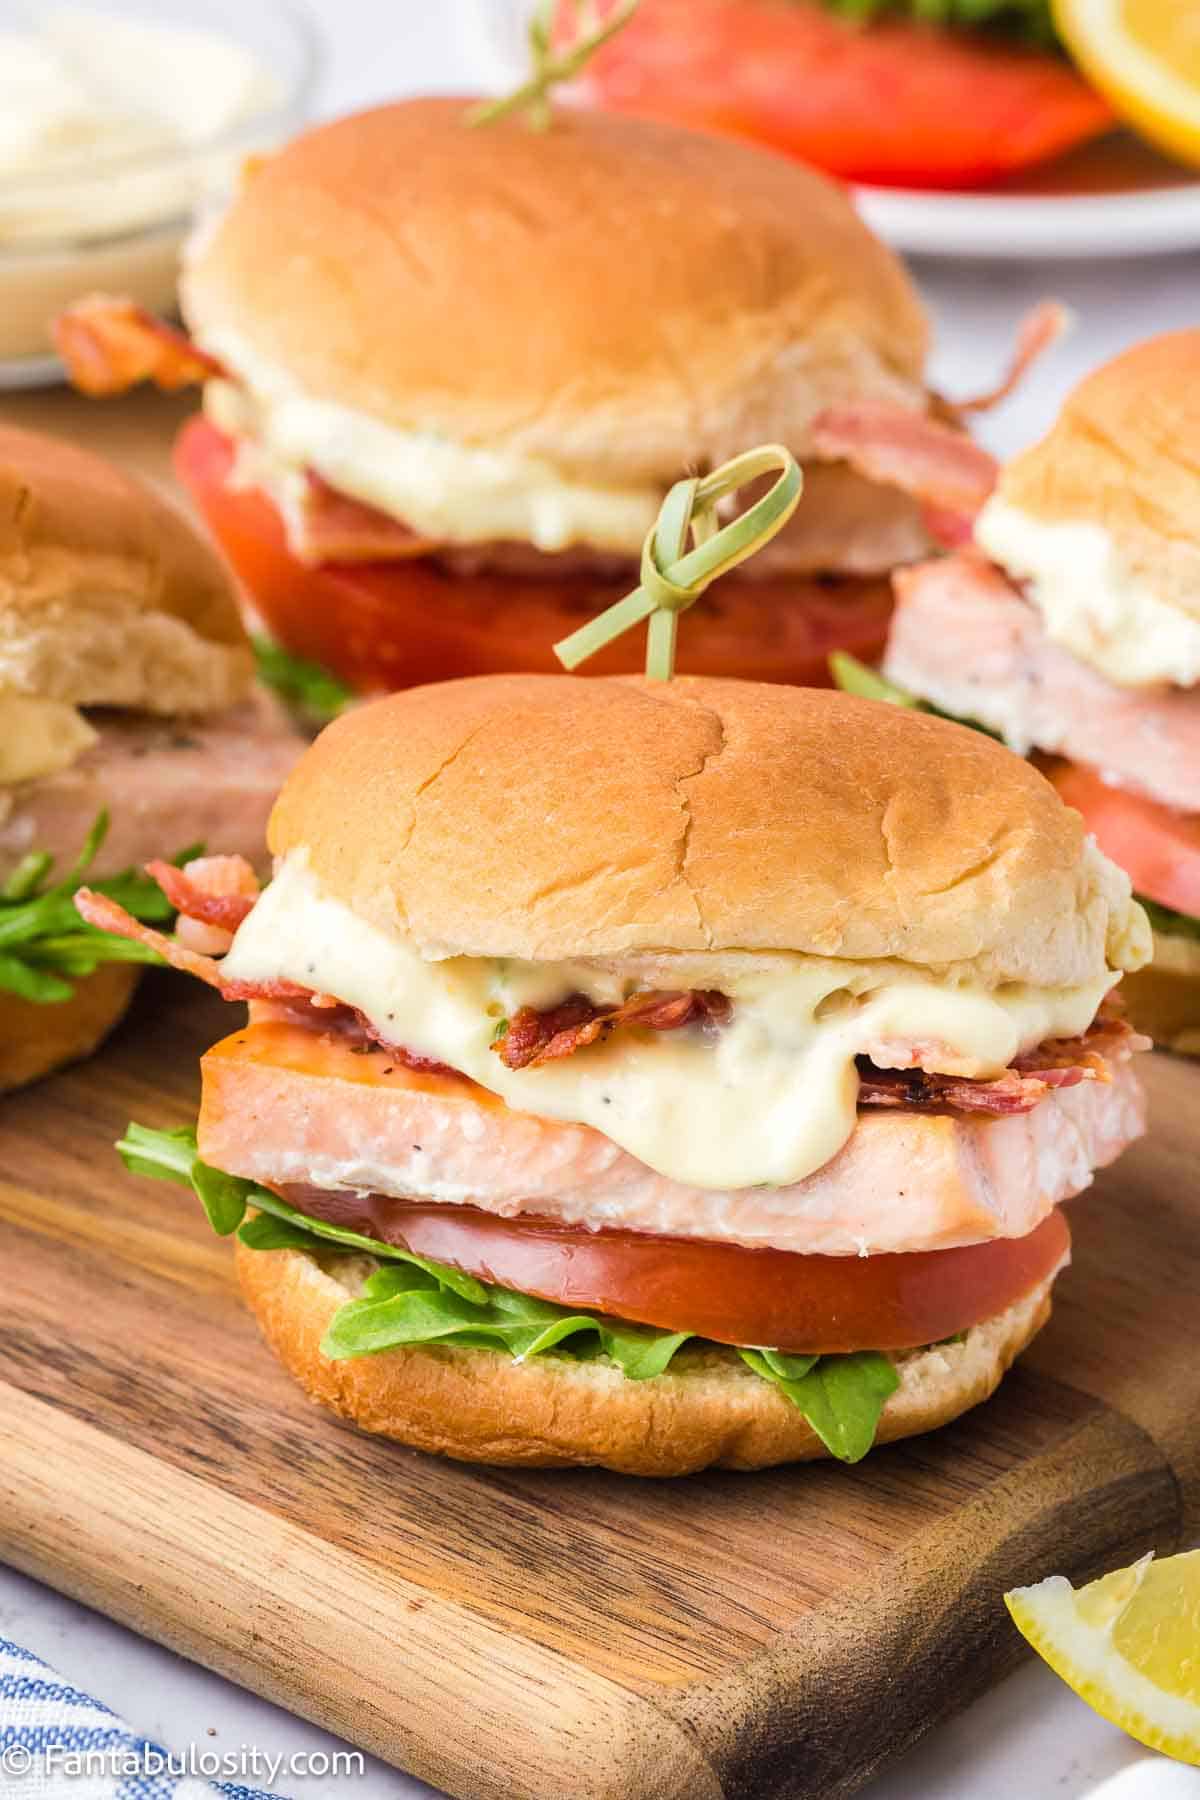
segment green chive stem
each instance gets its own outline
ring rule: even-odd
[[[468,127],[483,126],[512,113],[524,111],[533,130],[547,130],[553,117],[548,95],[553,87],[574,79],[594,53],[624,27],[636,10],[641,0],[619,0],[606,19],[602,17],[595,0],[574,0],[574,34],[571,41],[556,51],[554,44],[555,0],[539,0],[527,31],[532,68],[529,78],[510,94],[472,106],[464,118]]]
[[[705,477],[680,480],[670,489],[643,546],[640,587],[554,646],[556,656],[571,671],[641,621],[649,617],[646,670],[648,680],[669,680],[673,674],[678,615],[692,605],[715,580],[753,555],[780,531],[794,511],[803,490],[803,475],[793,455],[781,445],[763,445],[730,460]],[[717,510],[722,499],[772,471],[778,474],[770,489],[741,515],[721,526]]]

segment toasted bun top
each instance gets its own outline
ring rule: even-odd
[[[226,707],[247,692],[251,681],[252,661],[230,578],[216,554],[174,508],[148,485],[86,451],[57,438],[0,424],[0,687],[80,705],[129,705],[160,712],[201,712]]]
[[[810,419],[822,405],[871,396],[923,407],[924,314],[902,266],[859,220],[841,188],[796,162],[756,148],[656,122],[581,110],[560,112],[547,132],[512,117],[475,130],[463,124],[467,100],[443,98],[392,104],[311,130],[264,164],[192,258],[184,285],[184,311],[197,338],[249,378],[238,352],[279,373],[307,396],[332,401],[402,429],[540,456],[597,480],[675,479],[682,467],[713,463],[760,440],[781,439],[802,452]]]
[[[1093,522],[1106,528],[1117,541],[1131,572],[1149,575],[1158,594],[1200,617],[1200,346],[1200,328],[1163,335],[1137,345],[1090,374],[1069,396],[1053,428],[1040,443],[1008,463],[997,489],[1003,499],[1047,522]]]
[[[369,704],[332,724],[296,767],[273,811],[268,840],[275,854],[305,848],[322,887],[382,929],[408,934],[425,953],[557,960],[576,956],[617,957],[643,951],[787,950],[858,960],[893,958],[922,966],[961,965],[984,980],[1075,986],[1138,956],[1147,932],[1125,877],[1087,841],[1081,819],[1034,768],[980,733],[925,715],[832,692],[725,680],[500,676],[427,686]]]

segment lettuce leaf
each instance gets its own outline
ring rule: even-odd
[[[85,922],[75,909],[73,897],[104,841],[110,823],[107,811],[99,812],[73,866],[61,880],[52,884],[53,858],[46,852],[29,852],[0,888],[0,989],[37,1004],[56,1004],[71,998],[76,980],[93,974],[102,962],[162,963],[158,953],[146,946],[101,930]],[[175,912],[153,879],[132,868],[92,884],[96,891],[112,899],[144,923],[167,923]],[[178,865],[201,853],[201,845],[181,850],[173,860]]]
[[[1003,742],[1003,736],[978,720],[948,713],[885,677],[881,672],[844,651],[833,651],[827,659],[835,686],[841,691],[860,697],[884,702],[925,713],[974,730],[999,742]]]
[[[868,1351],[811,1358],[781,1357],[776,1353],[742,1349],[738,1353],[755,1372],[774,1381],[779,1390],[801,1411],[832,1455],[850,1464],[862,1459],[874,1442],[879,1418],[886,1400],[899,1387],[899,1376],[891,1360],[881,1353]],[[785,1363],[806,1364],[810,1366],[790,1375],[778,1366]]]
[[[1028,43],[1052,47],[1057,41],[1049,0],[823,0],[829,9],[856,23],[869,23],[881,17],[903,17],[940,28],[967,29],[995,28]]]
[[[431,1344],[505,1351],[519,1362],[551,1351],[583,1360],[605,1355],[630,1381],[661,1377],[684,1344],[730,1351],[691,1334],[625,1323],[482,1282],[463,1272],[306,1215],[266,1188],[203,1163],[192,1129],[156,1130],[131,1123],[116,1147],[130,1172],[190,1185],[219,1236],[237,1231],[240,1243],[253,1250],[339,1251],[369,1255],[380,1264],[332,1319],[320,1349],[330,1360],[343,1360],[405,1346]],[[826,1356],[797,1355],[760,1347],[735,1351],[754,1374],[769,1382],[804,1415],[833,1456],[850,1463],[859,1460],[872,1445],[882,1408],[900,1380],[890,1359],[878,1351]],[[244,1217],[252,1205],[258,1216]]]
[[[266,635],[260,634],[251,638],[259,680],[274,691],[284,702],[304,715],[313,725],[322,726],[337,717],[356,697],[352,690],[321,664],[295,656]]]

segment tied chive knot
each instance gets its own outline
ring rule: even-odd
[[[527,28],[532,71],[530,77],[510,94],[473,106],[464,119],[469,128],[488,124],[511,113],[524,111],[531,128],[546,130],[553,119],[549,99],[551,88],[574,79],[594,53],[626,25],[636,10],[641,0],[620,0],[607,11],[594,0],[569,0],[574,30],[567,41],[555,28],[557,0],[539,0]]]
[[[678,618],[714,581],[752,556],[781,530],[796,508],[803,489],[803,475],[793,455],[781,445],[764,445],[735,457],[702,478],[685,478],[672,486],[643,545],[639,588],[553,647],[563,666],[571,671],[633,627],[648,619],[646,674],[650,680],[669,680],[673,674]],[[718,510],[721,502],[737,490],[773,472],[777,475],[769,490],[737,517],[721,525]]]

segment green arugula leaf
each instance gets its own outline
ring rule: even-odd
[[[1173,910],[1150,900],[1138,894],[1137,899],[1146,912],[1153,930],[1158,934],[1200,940],[1200,919]]]
[[[976,731],[1002,743],[1002,735],[977,720],[948,713],[889,680],[878,671],[844,651],[832,651],[827,660],[838,690],[860,697],[885,702],[941,718]]]
[[[483,1282],[460,1271],[306,1215],[266,1188],[203,1163],[193,1129],[156,1130],[131,1123],[116,1147],[129,1171],[192,1186],[218,1235],[237,1231],[240,1243],[253,1250],[299,1250],[311,1255],[332,1249],[371,1255],[378,1263],[356,1296],[340,1307],[329,1324],[320,1349],[330,1360],[343,1360],[407,1346],[434,1343],[505,1351],[518,1362],[553,1351],[582,1360],[604,1355],[630,1380],[649,1380],[664,1375],[679,1350],[689,1342],[706,1343],[692,1334],[624,1323]],[[840,1356],[795,1355],[769,1348],[744,1348],[736,1352],[755,1374],[771,1383],[802,1412],[834,1456],[857,1462],[871,1446],[883,1405],[900,1381],[890,1358],[872,1351]],[[244,1218],[248,1205],[257,1209],[257,1217]]]
[[[743,1349],[739,1353],[755,1373],[772,1380],[799,1409],[833,1456],[851,1464],[860,1460],[872,1446],[884,1404],[899,1385],[899,1376],[890,1358],[876,1351],[818,1357],[799,1379],[785,1379],[775,1373],[763,1352]]]
[[[865,664],[847,652],[836,650],[830,653],[828,663],[836,685],[841,691],[860,697],[887,702],[906,708],[924,711],[930,710],[915,694],[889,681],[877,670]]]
[[[32,852],[23,858],[0,890],[0,989],[39,1004],[57,1004],[72,997],[73,982],[94,973],[102,962],[160,963],[162,959],[148,946],[97,929],[84,921],[74,908],[74,894],[103,844],[109,824],[108,813],[100,811],[73,866],[63,880],[49,885],[54,860],[45,852]],[[175,912],[155,881],[137,870],[128,869],[92,885],[144,923],[165,923]],[[179,865],[200,853],[202,845],[179,852],[173,860]]]
[[[902,17],[941,28],[974,30],[992,29],[1033,45],[1052,47],[1058,42],[1049,0],[823,0],[828,8],[853,22],[867,24],[884,17]]]
[[[268,637],[260,634],[251,639],[260,681],[275,692],[285,703],[298,709],[314,724],[325,724],[338,716],[357,697],[351,689],[321,665],[293,655]]]

